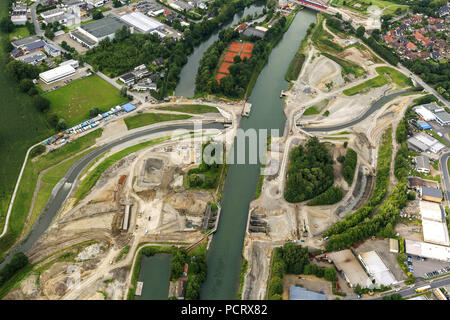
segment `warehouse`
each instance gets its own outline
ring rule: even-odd
[[[71,31],[69,35],[74,40],[80,43],[84,46],[90,49],[98,45],[99,42],[107,38],[111,40],[114,39],[116,31],[120,30],[127,25],[118,18],[112,15],[108,15],[108,16],[104,18],[78,27],[75,31]],[[130,28],[131,33],[133,33],[134,28]]]
[[[424,173],[430,173],[430,163],[428,158],[424,156],[417,156],[413,159],[415,159],[415,165],[416,171]]]
[[[421,191],[421,196],[423,200],[425,200],[434,202],[439,203],[442,201],[442,192],[440,189],[424,186],[422,186]]]
[[[450,262],[450,247],[446,246],[437,245],[428,243],[405,239],[405,252],[410,255],[412,255],[438,260]]]
[[[445,147],[445,146],[436,139],[433,138],[427,134],[420,132],[407,140],[408,144],[412,147],[420,152],[429,151],[434,153],[438,153],[439,151]]]
[[[136,109],[136,108],[133,104],[129,103],[122,105],[121,108],[128,113],[129,112],[130,112]]]
[[[439,222],[427,219],[423,219],[422,221],[423,233],[424,241],[430,243],[441,245],[449,246],[450,245],[448,232],[446,222]]]
[[[361,253],[358,257],[368,273],[372,276],[375,281],[376,285],[381,285],[388,286],[396,282],[392,274],[389,270],[375,251],[370,251],[368,252]]]
[[[426,104],[425,104],[418,107],[424,109],[433,115],[434,119],[441,125],[449,125],[450,123],[450,114],[447,113],[445,109],[439,106],[434,102]]]
[[[157,30],[164,30],[164,25],[157,20],[147,16],[139,12],[133,12],[122,16],[121,15],[120,19],[127,24],[134,28],[141,33],[147,34]]]
[[[431,202],[422,200],[421,202],[420,200],[420,211],[422,219],[426,219],[434,221],[441,222],[443,221],[443,213],[441,207],[438,203]]]
[[[47,56],[44,52],[39,51],[37,52],[36,52],[24,55],[17,58],[17,60],[21,61],[21,62],[29,64],[34,65],[38,64],[39,62],[44,60],[48,57]]]
[[[70,65],[63,65],[45,72],[41,73],[40,73],[39,77],[45,84],[49,84],[55,82],[71,75],[75,73],[75,69]]]
[[[414,110],[421,118],[426,121],[430,121],[435,119],[435,117],[432,111],[431,111],[424,106],[417,106],[419,107],[415,107]]]
[[[353,254],[349,249],[346,249],[341,251],[329,253],[327,256],[334,264],[343,277],[352,288],[359,284],[363,288],[369,287],[372,285],[372,281],[371,281],[362,267]]]

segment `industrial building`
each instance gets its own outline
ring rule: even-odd
[[[432,202],[441,203],[442,199],[442,191],[439,189],[426,186],[422,186],[421,191],[421,198],[424,200],[430,201]]]
[[[40,40],[40,38],[34,35],[32,36],[16,40],[11,42],[12,46],[17,49],[18,48],[22,48],[27,45]]]
[[[405,239],[405,252],[408,254],[427,258],[432,259],[450,262],[450,246],[445,246],[428,243],[411,240]]]
[[[27,12],[28,8],[26,3],[22,2],[15,2],[12,6],[11,16],[11,20],[14,25],[25,25],[27,21]]]
[[[69,35],[72,39],[78,42],[82,45],[90,49],[98,45],[99,42],[107,38],[111,40],[114,39],[116,31],[121,30],[124,26],[129,27],[122,20],[112,15],[108,15],[108,16],[99,20],[83,25],[79,27],[75,30],[70,32]],[[130,28],[130,30],[133,34],[133,28]]]
[[[38,64],[39,62],[44,60],[48,57],[47,56],[44,52],[40,51],[36,52],[30,53],[29,54],[23,55],[17,58],[17,60],[21,61],[21,62],[29,64],[34,65]]]
[[[130,112],[136,109],[136,108],[133,104],[129,103],[122,105],[121,108],[128,113],[129,112]]]
[[[47,71],[42,73],[40,73],[39,77],[45,84],[49,84],[58,81],[75,73],[75,69],[70,65],[64,65]]]
[[[118,79],[124,83],[125,85],[129,86],[134,83],[135,77],[133,73],[129,72],[119,77]]]
[[[423,233],[424,241],[435,244],[449,246],[450,244],[448,232],[447,227],[445,220],[445,215],[442,208],[440,204],[434,202],[426,201],[421,200],[420,203],[420,210],[422,221]]]
[[[57,57],[61,55],[61,50],[55,46],[51,44],[47,43],[44,47],[44,49],[47,53],[53,57]]]
[[[371,276],[375,281],[376,285],[381,285],[388,286],[396,282],[395,278],[389,270],[375,251],[371,251],[367,252],[361,253],[358,257],[361,262],[366,270]]]
[[[390,238],[389,241],[390,252],[393,253],[398,253],[399,251],[399,244],[397,239],[394,239]]]
[[[447,111],[443,108],[439,106],[434,102],[422,105],[415,108],[416,113],[417,113],[423,117],[425,121],[429,121],[422,116],[423,113],[427,114],[428,118],[432,117],[434,118],[429,120],[435,120],[441,125],[449,125],[450,123],[450,114],[446,112]]]
[[[294,286],[290,286],[289,291],[289,300],[327,300],[325,294],[323,294],[307,290],[306,288]]]
[[[73,67],[75,69],[79,67],[79,62],[77,60],[71,59],[72,60],[68,60],[63,62],[58,65],[60,66],[69,65]]]
[[[347,249],[336,252],[327,253],[327,257],[332,260],[336,268],[347,282],[352,288],[359,284],[363,288],[370,287],[372,284],[372,282],[353,254],[350,249]]]
[[[428,158],[424,156],[417,156],[414,158],[415,162],[415,167],[416,171],[424,173],[429,173],[430,171],[430,163]]]
[[[429,151],[436,154],[445,147],[445,146],[436,139],[425,133],[421,132],[420,132],[407,140],[409,146],[418,151],[421,152]]]
[[[245,29],[242,34],[247,37],[251,37],[264,38],[266,32],[262,30],[257,29],[253,27],[249,27]]]
[[[159,30],[161,31],[164,30],[164,24],[160,23],[159,21],[139,12],[131,12],[133,13],[126,14],[120,17],[121,20],[130,26],[134,28],[135,31],[146,34]]]

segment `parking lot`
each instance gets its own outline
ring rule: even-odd
[[[413,270],[412,272],[415,277],[419,277],[426,278],[433,277],[437,276],[441,274],[450,273],[450,264],[442,261],[430,259],[422,258],[412,255],[408,255],[407,261],[408,265],[408,268]]]
[[[450,133],[450,127],[448,126],[441,126],[437,121],[433,120],[434,121],[429,121],[427,122],[432,128],[436,133],[441,133],[442,135],[442,139],[443,137],[445,141],[450,144],[450,139],[449,139],[447,134]]]

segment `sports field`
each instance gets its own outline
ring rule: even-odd
[[[249,60],[252,55],[252,51],[254,46],[252,43],[244,42],[232,42],[229,47],[216,75],[216,81],[220,82],[221,79],[225,77],[229,74],[229,68],[234,62],[234,57],[239,55],[242,60],[245,58]]]
[[[107,111],[112,107],[126,103],[128,99],[124,97],[120,96],[120,91],[110,84],[96,75],[93,75],[86,78],[76,80],[63,87],[45,94],[43,96],[48,99],[51,103],[49,112],[57,114],[59,118],[65,119],[69,127],[75,125],[89,118],[89,110],[97,106],[102,112]]]

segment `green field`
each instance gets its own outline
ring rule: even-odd
[[[23,27],[16,27],[14,31],[10,34],[9,33],[9,37],[12,41],[15,38],[19,39],[24,38],[30,36],[30,33],[27,27],[25,26],[21,26]]]
[[[112,107],[123,104],[129,100],[121,96],[119,90],[107,82],[96,75],[93,75],[86,78],[76,80],[63,87],[42,95],[51,102],[50,111],[58,115],[58,117],[66,120],[68,126],[76,125],[89,118],[89,110],[94,107],[98,107],[103,112],[107,111]]]
[[[161,122],[171,121],[178,120],[183,120],[191,118],[193,116],[187,115],[170,114],[150,113],[143,113],[145,114],[140,114],[130,117],[124,119],[126,125],[129,130],[136,128]]]
[[[24,228],[25,221],[31,204],[34,191],[36,187],[37,180],[40,172],[89,147],[95,143],[95,139],[101,135],[102,131],[100,128],[62,147],[57,149],[53,153],[48,153],[35,159],[29,159],[24,171],[11,214],[8,231],[5,237],[0,240],[0,257],[8,249],[10,248],[21,234]],[[63,173],[58,166],[48,172],[47,178],[52,176],[54,178],[46,181],[54,183],[58,176],[62,177]],[[40,205],[47,200],[39,199]],[[51,188],[51,186],[44,186],[45,189]],[[49,173],[56,169],[56,173]],[[67,166],[66,162],[60,165]],[[32,219],[29,223],[33,223]]]
[[[344,0],[332,0],[331,3],[339,5],[339,7],[345,7],[351,10],[364,14],[368,14],[367,9],[370,5],[378,6],[382,11],[383,9],[383,14],[394,14],[397,9],[400,8],[404,10],[409,7],[406,5],[401,5],[397,3],[389,1],[381,0],[346,0],[346,6],[343,5]],[[361,6],[357,7],[355,6],[358,2]]]
[[[2,156],[2,162],[0,166],[0,230],[3,230],[5,220],[8,207],[15,184],[27,150],[32,145],[40,141],[53,134],[53,130],[48,125],[44,115],[37,111],[32,104],[32,99],[26,94],[20,92],[15,81],[10,78],[6,72],[5,65],[8,57],[2,49],[0,49],[0,96],[2,100],[0,122],[0,153]],[[0,18],[8,15],[7,6],[7,1],[0,1]],[[8,35],[0,34],[0,41],[8,39]],[[3,247],[5,240],[3,237],[0,241],[0,247]]]
[[[162,110],[173,111],[189,113],[193,114],[212,113],[219,113],[218,109],[214,107],[203,105],[178,105],[176,106],[171,106],[159,107],[158,110]]]
[[[341,52],[346,49],[335,43],[332,41],[333,37],[331,34],[324,30],[322,25],[323,19],[323,15],[318,15],[318,21],[316,25],[313,30],[312,34],[311,39],[314,44],[321,53],[327,53],[336,54]]]
[[[388,67],[377,67],[376,70],[380,75],[386,74],[398,87],[403,88],[408,87],[413,85],[412,80],[400,72],[392,68]]]
[[[343,95],[352,96],[360,93],[364,93],[368,91],[372,88],[380,87],[384,85],[392,82],[399,88],[403,88],[408,87],[413,85],[410,79],[401,73],[394,69],[389,67],[377,67],[376,70],[379,75],[376,77],[366,81],[360,84],[350,88],[343,91]]]
[[[320,112],[317,108],[316,106],[312,106],[308,108],[304,111],[303,115],[308,116],[308,115],[312,115],[319,114]]]

